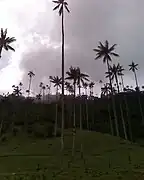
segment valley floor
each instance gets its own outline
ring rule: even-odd
[[[100,133],[83,131],[83,133],[78,132],[76,136],[76,141],[75,156],[72,163],[70,162],[71,158],[72,140],[72,135],[66,131],[65,142],[65,148],[63,156],[63,165],[61,165],[60,138],[53,138],[44,140],[28,138],[21,136],[15,138],[9,137],[7,141],[0,144],[0,180],[6,179],[5,177],[15,173],[19,176],[23,176],[25,174],[30,174],[31,176],[35,174],[40,175],[45,174],[48,180],[56,179],[57,180],[80,180],[78,179],[87,180],[114,180],[118,179],[133,180],[139,179],[138,180],[144,179],[144,148],[139,146],[138,144],[133,144],[127,141],[122,140],[122,139],[105,134],[105,135]],[[81,159],[80,146],[82,141],[84,153],[84,159]]]

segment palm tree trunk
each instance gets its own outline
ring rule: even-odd
[[[63,3],[62,6],[62,118],[61,133],[61,148],[62,152],[64,148],[64,117],[65,119],[64,114],[64,18]]]
[[[124,118],[122,106],[120,101],[120,109],[122,121],[123,128],[124,132],[124,136],[127,141],[128,139],[126,129],[125,121]]]
[[[76,83],[75,82],[73,83],[74,87],[74,95],[73,104],[74,110],[73,114],[74,112],[73,119],[73,135],[72,148],[72,159],[73,159],[75,152],[75,145],[76,131],[76,114],[75,110],[76,112],[75,106],[75,102],[76,88]]]
[[[109,101],[108,103],[108,107],[109,119],[110,123],[111,135],[113,136],[114,135],[114,131],[113,126],[111,115]]]
[[[138,81],[136,73],[136,71],[133,71],[134,73],[136,83],[136,87],[140,87],[138,85]]]
[[[32,77],[30,75],[29,83],[28,94],[28,98],[30,94],[31,83]]]
[[[58,85],[56,88],[56,110],[55,123],[54,135],[56,138],[57,134],[57,126],[58,112]]]
[[[112,84],[111,77],[109,77],[110,86],[112,95],[112,103],[114,115],[115,124],[116,130],[116,136],[120,136],[119,135],[118,122],[116,110],[115,100],[113,94],[113,89]],[[109,71],[110,67],[108,60],[107,61],[108,73],[110,70]]]
[[[124,94],[124,98],[126,109],[126,111],[128,123],[128,128],[129,132],[130,140],[133,141],[132,130],[130,119],[129,110],[127,99],[125,95]]]
[[[118,81],[117,75],[115,73],[115,78],[117,86],[118,93],[120,93],[120,91]]]
[[[123,76],[121,74],[121,79],[123,90],[124,92],[124,83]]]
[[[1,59],[2,49],[4,47],[0,46],[0,57]]]

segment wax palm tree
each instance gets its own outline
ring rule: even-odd
[[[42,86],[43,96],[43,101],[44,103],[45,94],[46,86],[44,85]]]
[[[13,37],[7,37],[7,29],[3,30],[3,28],[1,28],[0,43],[0,59],[1,57],[3,47],[6,51],[10,50],[15,51],[15,50],[11,45],[11,43],[15,42],[17,40]]]
[[[59,89],[60,87],[61,89],[62,83],[62,78],[58,76],[49,76],[50,82],[54,84],[54,87],[56,87],[56,95],[58,95]]]
[[[19,86],[12,85],[14,86],[12,86],[13,88],[13,93],[14,95],[19,97],[20,96],[22,95],[21,90],[19,87]]]
[[[28,73],[29,79],[29,86],[27,91],[26,92],[28,93],[28,97],[29,97],[31,88],[32,79],[35,75],[33,71],[29,71]]]
[[[115,77],[116,87],[117,85],[118,94],[120,92],[118,78],[119,75],[120,77],[121,73],[119,62],[117,65],[113,64],[114,65],[109,67],[109,72],[106,72],[107,76],[105,76],[111,78],[112,81]]]
[[[81,96],[81,83],[82,85],[85,81],[89,81],[88,77],[89,79],[89,75],[86,74],[81,72],[81,71],[79,67],[77,67],[77,83],[79,90],[79,96]]]
[[[58,76],[49,76],[50,82],[54,84],[54,87],[56,87],[56,110],[55,123],[55,127],[54,134],[56,138],[57,132],[57,128],[58,114],[58,91],[60,87],[61,89],[62,82],[62,78]]]
[[[89,85],[87,82],[85,82],[83,83],[83,87],[85,90],[85,94],[87,97],[87,89]]]
[[[39,86],[40,88],[40,93],[38,94],[41,94],[43,85],[43,82],[40,82]]]
[[[112,45],[110,48],[109,43],[106,39],[104,46],[100,41],[98,47],[99,48],[93,49],[96,53],[95,61],[96,60],[101,59],[104,61],[102,62],[107,64],[108,71],[109,73],[110,68],[110,64],[109,64],[112,60],[112,56],[116,57],[120,57],[119,56],[118,54],[114,52],[116,45],[117,44]],[[116,135],[119,136],[118,122],[117,117],[115,103],[114,97],[112,96],[112,100],[114,115],[115,119],[116,131]],[[109,81],[111,89],[112,94],[113,94],[113,91],[111,78],[109,78]]]
[[[46,85],[46,88],[48,92],[47,93],[48,97],[48,101],[49,103],[49,98],[51,89],[50,85]]]
[[[136,85],[136,87],[140,87],[138,85],[138,81],[136,73],[137,69],[138,70],[137,66],[138,68],[138,64],[135,64],[132,60],[132,63],[128,66],[130,67],[129,70],[133,72],[135,77]]]
[[[65,73],[69,76],[66,77],[66,80],[74,81],[73,82],[74,96],[75,99],[76,93],[76,85],[78,77],[77,68],[71,66],[69,69],[70,70]]]
[[[41,100],[42,95],[41,94],[37,94],[36,97],[37,100]]]
[[[77,68],[71,66],[69,69],[70,70],[66,72],[67,75],[66,80],[69,80],[73,82],[74,97],[73,101],[73,105],[74,109],[73,110],[74,114],[73,119],[73,137],[72,152],[72,158],[74,156],[75,144],[76,129],[76,120],[75,107],[75,103],[76,89],[76,85],[78,77],[78,73]]]
[[[136,72],[138,69],[138,64],[135,64],[132,60],[132,63],[128,66],[130,67],[129,70],[133,72],[135,77],[136,85],[136,90],[139,91],[138,81],[137,77]],[[142,120],[143,126],[144,124],[144,115],[142,106],[140,96],[140,94],[138,94],[138,99],[140,110]]]
[[[123,79],[123,76],[124,76],[123,72],[125,70],[122,65],[119,64],[119,75],[121,79],[121,82],[119,83],[120,85],[122,85],[122,89],[124,90],[124,79]],[[121,84],[120,83],[121,83]]]
[[[62,19],[61,23],[62,33],[62,125],[61,140],[61,150],[63,150],[64,146],[64,78],[65,80],[64,75],[64,9],[66,9],[68,13],[69,12],[70,12],[68,8],[68,3],[64,0],[57,0],[53,1],[56,5],[54,9],[52,10],[57,10],[57,9],[59,10],[59,14],[62,18],[60,19]]]
[[[95,83],[94,82],[90,82],[89,84],[90,94],[90,98],[93,94],[93,90]]]
[[[101,94],[105,96],[108,96],[111,92],[110,86],[109,83],[108,83],[104,84],[104,85],[101,89]]]

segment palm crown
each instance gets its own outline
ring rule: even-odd
[[[113,64],[114,65],[109,67],[109,72],[106,72],[107,76],[105,77],[111,77],[111,79],[115,79],[113,78],[118,75],[118,76],[122,75],[122,69],[119,63],[117,65]]]
[[[3,30],[3,28],[1,28],[0,43],[1,53],[0,51],[0,56],[1,58],[1,54],[3,47],[6,51],[10,50],[15,51],[15,49],[9,45],[15,41],[17,40],[13,37],[7,37],[7,29]]]
[[[54,85],[54,87],[61,87],[62,82],[62,78],[57,76],[49,76],[50,82],[52,82]]]
[[[32,72],[34,71],[30,71],[29,70],[28,75],[30,78],[36,75]]]
[[[95,60],[102,58],[103,58],[103,62],[105,63],[107,61],[112,61],[111,56],[119,57],[119,55],[118,54],[114,52],[116,44],[115,44],[110,47],[109,48],[109,43],[106,39],[104,46],[100,41],[99,44],[98,48],[92,50],[96,52],[96,55]]]
[[[137,68],[138,64],[135,64],[132,60],[132,64],[129,65],[130,68],[128,69],[134,72],[139,69]]]
[[[66,12],[70,12],[68,8],[68,3],[64,0],[58,0],[56,1],[52,1],[57,4],[56,5],[53,10],[55,10],[59,9],[59,16],[60,14],[60,17],[63,12],[63,8],[64,8],[68,11]]]

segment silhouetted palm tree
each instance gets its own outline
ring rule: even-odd
[[[33,77],[36,75],[32,72],[34,71],[30,71],[28,72],[29,80],[29,86],[27,91],[28,95],[29,98],[31,86],[32,78]]]
[[[90,98],[93,94],[93,90],[95,83],[94,82],[90,82],[89,84],[90,94]]]
[[[46,89],[45,85],[42,86],[43,94],[43,103],[45,99],[45,89]]]
[[[105,96],[108,96],[111,92],[110,86],[109,83],[108,83],[104,84],[104,85],[101,89],[101,94]]]
[[[19,97],[20,96],[22,95],[21,90],[19,87],[19,86],[12,85],[14,86],[12,86],[13,88],[13,93],[14,95]]]
[[[14,51],[16,50],[12,47],[11,46],[10,44],[16,41],[17,40],[13,37],[7,37],[7,29],[3,30],[3,28],[1,28],[0,43],[0,59],[1,57],[3,47],[6,51],[10,50]]]
[[[85,90],[85,94],[87,97],[87,89],[89,85],[87,82],[85,82],[83,83],[83,87]]]
[[[62,84],[62,78],[58,76],[49,76],[50,82],[54,84],[54,87],[56,87],[56,94],[58,97],[59,88],[61,88]]]
[[[39,86],[40,88],[40,93],[41,95],[43,84],[43,82],[40,82]]]
[[[54,87],[56,87],[56,110],[55,123],[55,127],[54,134],[56,137],[57,133],[57,128],[58,114],[58,91],[60,87],[61,89],[62,82],[62,78],[57,76],[49,76],[50,82],[54,84]]]
[[[89,81],[88,76],[89,78],[89,75],[82,73],[79,67],[77,67],[77,83],[79,90],[79,96],[81,96],[81,85],[82,83],[82,86],[85,81]]]
[[[118,78],[119,75],[120,77],[121,73],[119,62],[117,65],[113,64],[114,65],[109,67],[109,72],[106,72],[107,76],[106,77],[111,78],[112,81],[115,77],[116,87],[117,85],[118,94],[120,92]]]
[[[42,95],[41,94],[37,94],[36,97],[37,100],[41,100]]]
[[[68,13],[69,12],[70,12],[68,8],[68,3],[64,0],[56,0],[52,2],[56,3],[56,5],[54,9],[52,10],[57,10],[57,9],[59,10],[59,14],[62,18],[62,23],[61,21],[62,25],[61,25],[62,27],[62,125],[61,140],[61,150],[63,150],[64,146],[64,79],[65,81],[64,74],[64,9],[66,9]]]
[[[110,67],[109,61],[110,63],[112,60],[112,56],[116,57],[120,57],[119,56],[118,54],[114,52],[116,45],[117,44],[115,44],[110,47],[109,48],[109,43],[106,39],[104,46],[100,41],[99,44],[99,45],[97,49],[93,49],[96,53],[96,55],[95,60],[103,58],[101,59],[103,59],[103,63],[106,63],[107,65],[108,71],[109,73]],[[114,97],[112,95],[112,100],[114,115],[115,119],[116,131],[116,135],[119,136],[118,122],[117,117],[115,103]],[[110,85],[112,94],[113,94],[113,91],[111,78],[109,78]]]
[[[74,110],[73,109],[74,114],[73,119],[73,137],[72,152],[72,156],[74,156],[75,144],[76,129],[76,120],[75,107],[75,103],[76,89],[76,85],[78,77],[77,68],[71,66],[69,69],[70,70],[65,73],[69,76],[65,78],[67,79],[65,80],[71,80],[73,82],[74,96],[73,104]]]
[[[123,71],[125,70],[122,65],[119,64],[119,75],[121,79],[121,84],[119,85],[122,85],[122,88],[124,92],[124,82],[123,75],[124,77]]]
[[[48,99],[48,103],[50,99],[49,100],[50,96],[49,98],[51,89],[50,85],[46,85],[47,93]]]
[[[74,89],[73,87],[74,91],[74,99],[76,95],[76,85],[78,77],[77,68],[71,66],[69,69],[70,70],[65,73],[69,76],[65,78],[67,79],[65,80],[68,80],[73,81],[73,85]]]
[[[132,62],[129,66],[130,68],[128,69],[134,73],[136,83],[136,87],[140,87],[138,85],[138,81],[136,73],[136,71],[139,69],[137,68],[138,64],[135,64],[132,60]]]

